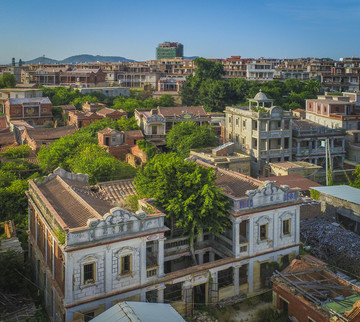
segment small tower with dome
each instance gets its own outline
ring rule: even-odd
[[[262,91],[261,89],[260,89],[253,99],[249,99],[249,109],[251,109],[252,103],[255,102],[257,107],[271,107],[273,106],[274,99],[269,99]],[[270,103],[270,106],[269,105]]]

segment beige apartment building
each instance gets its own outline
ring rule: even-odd
[[[230,141],[235,143],[235,148],[251,155],[251,174],[254,176],[264,175],[263,170],[264,165],[270,162],[277,162],[292,161],[291,149],[292,145],[292,112],[283,110],[279,107],[273,105],[273,100],[267,98],[265,94],[260,91],[250,102],[248,107],[244,106],[236,107],[226,107],[225,113],[226,115],[225,121],[226,141]],[[252,103],[256,103],[256,107],[252,107]],[[270,105],[270,107],[265,106]]]

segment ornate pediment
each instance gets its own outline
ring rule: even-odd
[[[297,199],[298,193],[290,190],[289,186],[284,185],[280,186],[275,185],[275,183],[271,181],[265,181],[258,189],[254,190],[250,190],[245,193],[253,200],[253,207],[267,206],[266,205],[282,203],[286,201]]]
[[[115,207],[110,210],[110,212],[104,215],[103,219],[89,219],[87,223],[90,228],[93,228],[107,226],[111,226],[119,224],[138,220],[138,219],[135,214],[129,211],[119,207]]]

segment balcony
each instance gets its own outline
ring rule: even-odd
[[[166,240],[164,246],[165,251],[165,255],[167,255],[171,253],[178,252],[189,248],[189,242],[190,244],[189,237],[187,236],[183,237],[179,237],[179,238],[168,239]]]

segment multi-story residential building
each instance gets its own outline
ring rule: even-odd
[[[59,77],[60,81],[60,85],[74,85],[91,87],[92,86],[102,86],[106,85],[105,82],[105,73],[100,69],[102,68],[96,69],[74,68],[74,69],[61,72]]]
[[[35,98],[9,98],[5,103],[5,113],[8,121],[10,122],[14,120],[24,120],[31,125],[43,125],[47,122],[52,122],[52,106],[51,102],[48,97],[37,97]]]
[[[216,169],[216,184],[222,188],[231,205],[229,216],[229,227],[223,235],[215,237],[206,232],[197,237],[194,245],[197,264],[192,264],[188,237],[175,230],[171,231],[165,224],[165,214],[154,207],[152,200],[140,200],[138,211],[134,212],[118,207],[120,201],[134,191],[130,180],[116,181],[89,187],[87,175],[69,173],[59,168],[42,181],[29,181],[29,255],[36,282],[44,292],[45,306],[52,321],[86,320],[99,314],[118,302],[127,300],[142,301],[170,302],[177,311],[188,316],[192,314],[194,303],[214,304],[235,296],[240,298],[252,294],[256,294],[269,285],[270,263],[276,261],[284,267],[299,252],[300,202],[298,193],[285,186],[279,187],[272,182],[262,182],[240,174],[222,169]]]
[[[247,64],[251,61],[253,61],[249,58],[241,58],[241,56],[230,56],[232,57],[228,58],[222,60],[222,65],[223,63],[225,73],[225,77],[230,78],[246,78],[247,76]]]
[[[155,90],[157,89],[157,82],[161,75],[158,71],[152,71],[149,66],[145,63],[130,63],[121,66],[117,72],[117,79],[121,87],[132,88],[152,89]]]
[[[152,60],[146,61],[152,72],[160,72],[164,76],[173,76],[171,77],[180,76],[185,76],[190,75],[194,73],[196,67],[193,60],[188,59],[184,59],[180,57],[172,59],[162,59]]]
[[[29,98],[42,97],[42,90],[40,89],[31,89],[11,88],[8,88],[4,89],[0,89],[0,113],[4,113],[5,111],[4,106],[7,99],[12,98]]]
[[[249,80],[253,80],[266,81],[273,80],[275,71],[272,67],[272,63],[267,63],[260,61],[251,61],[253,62],[248,62],[247,66],[246,75],[246,79]]]
[[[292,161],[292,115],[291,111],[285,111],[280,108],[275,106],[269,107],[264,106],[269,103],[272,105],[272,100],[268,99],[264,93],[260,92],[250,101],[249,106],[233,107],[226,107],[225,114],[226,114],[225,121],[226,141],[234,142],[236,148],[244,151],[250,155],[252,159],[251,164],[252,176],[259,176],[262,172],[263,166],[269,162]],[[252,108],[250,104],[255,101],[258,107]]]
[[[343,96],[321,95],[316,99],[306,100],[306,119],[327,127],[332,128],[340,128],[348,130],[355,130],[360,129],[360,115],[357,111],[355,102],[350,102],[350,97]]]
[[[178,94],[180,91],[182,86],[186,81],[186,77],[181,76],[183,77],[175,77],[177,78],[169,77],[160,77],[158,81],[158,87],[157,85],[158,90],[157,94],[160,95],[172,93],[174,93]]]
[[[220,168],[231,170],[245,175],[250,175],[250,156],[245,154],[239,153],[234,151],[234,143],[230,142],[215,148],[206,148],[191,150],[189,159],[194,161],[198,159]]]
[[[142,130],[147,140],[152,142],[157,145],[165,145],[165,137],[174,125],[180,122],[193,121],[197,123],[198,125],[209,124],[211,120],[210,114],[206,113],[205,109],[201,106],[193,107],[181,106],[183,107],[158,107],[157,109],[147,110],[135,110],[135,118],[139,126]]]
[[[177,57],[183,57],[183,46],[181,43],[175,42],[165,42],[160,44],[159,44],[157,48],[156,49],[156,59],[173,59]]]
[[[331,162],[334,167],[339,167],[343,168],[346,150],[345,149],[345,130],[338,128],[330,128],[308,120],[302,120],[294,119],[292,124],[293,144],[293,159],[297,161],[306,161],[318,165],[325,166],[325,160],[326,156],[325,145],[321,143],[326,140],[329,140],[329,146],[331,154]]]
[[[10,74],[14,75],[15,78],[17,83],[20,83],[21,81],[21,76],[22,72],[24,69],[24,67],[20,66],[4,66],[4,67],[0,69],[0,78],[5,74]]]

